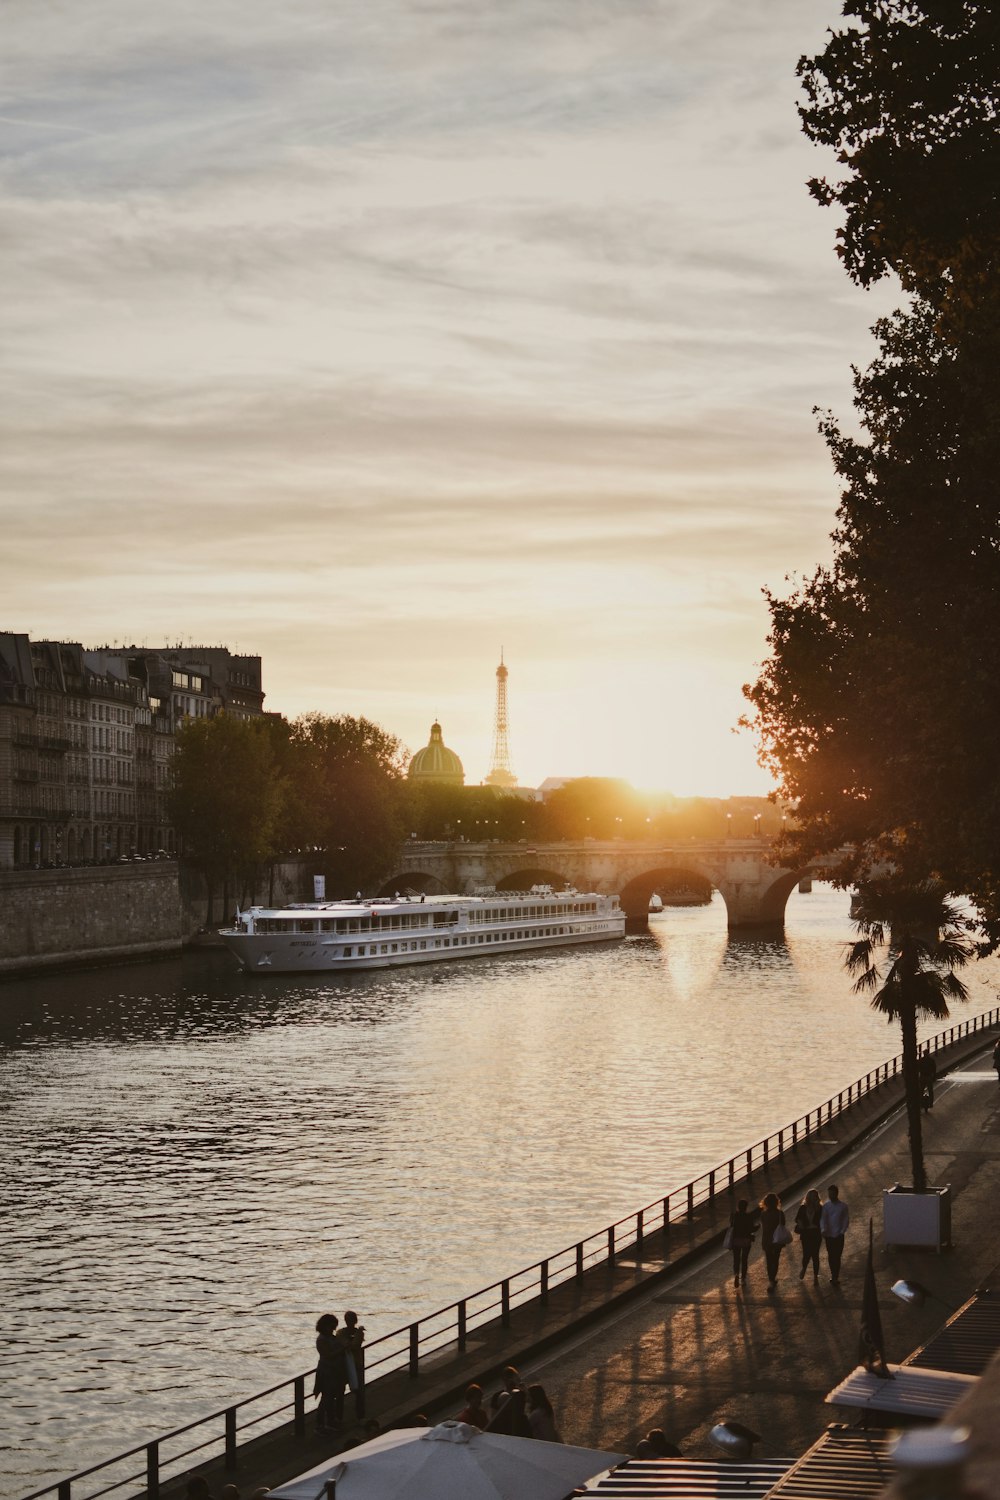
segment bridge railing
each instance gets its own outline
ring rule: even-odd
[[[553,1289],[572,1280],[581,1281],[589,1270],[608,1262],[653,1235],[669,1236],[670,1224],[693,1216],[698,1208],[729,1196],[737,1184],[789,1154],[852,1106],[900,1075],[903,1057],[899,1053],[834,1094],[822,1104],[642,1208],[547,1257],[366,1345],[366,1382],[405,1371],[415,1379],[424,1363],[447,1352],[462,1353],[472,1330],[497,1322],[508,1326],[514,1309],[536,1299],[546,1300]],[[291,1420],[297,1433],[306,1431],[306,1401],[312,1390],[312,1369],[22,1497],[28,1500],[54,1495],[60,1500],[91,1500],[139,1485],[149,1500],[159,1500],[161,1487],[197,1463],[222,1457],[227,1468],[235,1468],[238,1444]],[[1000,1006],[922,1039],[934,1053],[1000,1024]],[[102,1475],[101,1488],[80,1491],[81,1482]]]

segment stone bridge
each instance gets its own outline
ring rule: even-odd
[[[707,882],[721,894],[726,904],[729,930],[782,928],[787,898],[799,881],[815,873],[811,867],[792,871],[769,862],[771,839],[757,838],[651,844],[586,839],[579,843],[507,844],[496,842],[408,842],[400,852],[395,871],[382,884],[383,895],[406,889],[465,895],[482,886],[519,891],[541,882],[560,887],[567,883],[580,890],[618,894],[631,923],[645,920],[651,894],[671,886]]]

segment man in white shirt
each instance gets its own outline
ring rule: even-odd
[[[826,1246],[832,1284],[838,1285],[846,1231],[849,1225],[849,1211],[847,1205],[840,1200],[838,1186],[830,1185],[828,1192],[828,1201],[824,1203],[821,1212],[820,1227]]]

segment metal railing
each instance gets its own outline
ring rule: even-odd
[[[612,1224],[515,1273],[433,1313],[366,1344],[366,1385],[376,1378],[405,1372],[416,1379],[421,1363],[447,1350],[464,1353],[470,1331],[499,1319],[502,1326],[510,1326],[512,1310],[536,1299],[545,1302],[554,1288],[571,1281],[582,1281],[586,1273],[602,1263],[613,1265],[619,1255],[653,1235],[669,1236],[670,1223],[693,1218],[698,1208],[730,1196],[737,1186],[808,1140],[852,1106],[901,1074],[902,1056],[897,1054],[787,1125],[738,1152],[724,1162]],[[175,1479],[193,1462],[221,1456],[227,1469],[235,1469],[238,1444],[272,1427],[291,1420],[297,1435],[306,1431],[306,1383],[314,1377],[312,1369],[22,1497],[26,1500],[55,1495],[61,1500],[92,1500],[140,1484],[149,1500],[158,1500],[169,1469]],[[999,1006],[921,1040],[933,1053],[1000,1024]],[[110,1482],[82,1497],[73,1486],[102,1471]],[[163,1449],[177,1439],[187,1439],[199,1429],[210,1429],[200,1440],[166,1456]],[[141,1467],[133,1465],[142,1454]]]

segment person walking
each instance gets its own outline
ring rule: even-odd
[[[791,1237],[786,1227],[785,1218],[778,1196],[771,1191],[761,1200],[759,1221],[762,1247],[764,1253],[768,1279],[768,1292],[775,1291],[781,1251]]]
[[[337,1336],[338,1318],[331,1313],[320,1317],[316,1324],[316,1346],[318,1361],[315,1374],[313,1394],[320,1398],[317,1413],[317,1431],[339,1431],[343,1417],[344,1390],[347,1382],[347,1370],[344,1346]]]
[[[822,1205],[818,1192],[814,1189],[808,1191],[797,1211],[794,1226],[796,1234],[800,1236],[801,1258],[800,1280],[804,1280],[811,1262],[814,1284],[819,1281],[819,1256],[822,1239],[821,1225]]]
[[[920,1056],[918,1064],[918,1075],[921,1091],[921,1103],[926,1113],[933,1108],[934,1100],[934,1091],[937,1074],[937,1068],[933,1057],[930,1052],[929,1045]]]
[[[730,1244],[733,1266],[733,1283],[735,1288],[746,1284],[749,1251],[753,1242],[755,1231],[754,1218],[748,1210],[748,1200],[739,1199],[736,1210],[730,1215]]]
[[[344,1327],[337,1335],[343,1346],[345,1357],[346,1380],[354,1394],[355,1417],[359,1420],[365,1416],[364,1344],[365,1328],[361,1325],[356,1312],[349,1310],[344,1313]]]
[[[992,1057],[993,1066],[997,1073],[998,1083],[1000,1085],[1000,1039],[998,1039],[994,1046]]]
[[[850,1219],[848,1207],[840,1198],[838,1186],[832,1183],[828,1190],[828,1200],[823,1204],[820,1225],[822,1237],[825,1241],[832,1285],[838,1285],[840,1280],[840,1272],[846,1232],[849,1226]]]

